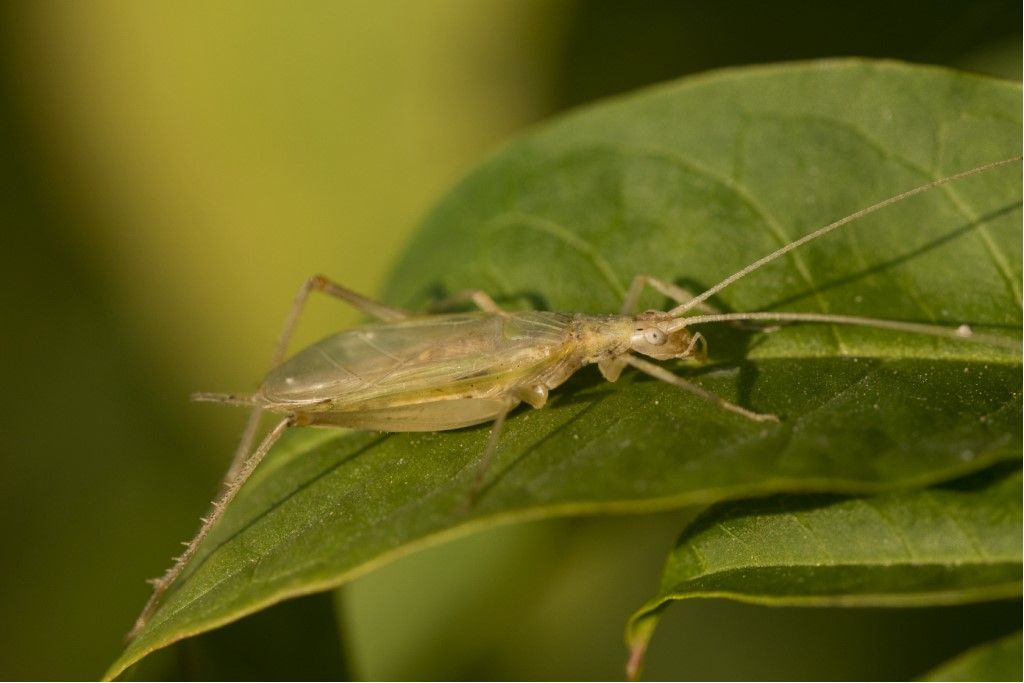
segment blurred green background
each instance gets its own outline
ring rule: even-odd
[[[4,542],[0,596],[0,678],[93,678],[103,673],[149,591],[142,579],[160,574],[211,498],[244,418],[231,410],[188,403],[191,391],[248,389],[259,380],[295,288],[310,274],[322,271],[359,290],[375,294],[418,221],[436,198],[505,139],[563,109],[643,85],[721,66],[842,55],[879,56],[942,64],[1021,80],[1021,7],[1015,1],[808,3],[521,0],[433,0],[394,2],[7,2],[0,11],[0,175],[3,441],[0,450],[0,537]],[[622,674],[624,619],[654,590],[663,557],[689,511],[645,517],[555,521],[495,530],[401,560],[308,607],[340,616],[338,631],[352,676],[368,678],[613,678]],[[655,677],[911,677],[961,648],[1020,625],[1019,603],[922,610],[779,610],[705,601],[675,608],[654,641],[648,675]],[[358,318],[332,301],[313,303],[296,342],[305,343]],[[206,641],[179,648],[177,676],[203,672]],[[272,629],[235,626],[250,654],[269,650]],[[313,642],[297,640],[283,650],[300,661]],[[298,663],[284,669],[301,679]]]

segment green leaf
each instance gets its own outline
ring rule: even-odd
[[[922,680],[931,681],[1007,681],[1020,680],[1024,674],[1022,667],[1022,659],[1024,652],[1022,633],[1018,632],[997,640],[975,647],[930,671]]]
[[[468,514],[463,510],[488,434],[487,426],[439,433],[392,435],[297,430],[276,447],[186,569],[150,622],[107,673],[112,676],[153,650],[289,597],[334,587],[401,554],[484,526],[555,515],[654,510],[756,494],[803,491],[861,493],[940,482],[1020,454],[1020,353],[1013,349],[865,329],[794,325],[770,335],[706,326],[715,362],[702,368],[670,367],[731,400],[784,417],[779,424],[754,423],[689,394],[628,372],[613,386],[588,369],[557,390],[545,410],[518,409],[509,420],[478,502]],[[449,292],[477,286],[506,304],[595,313],[615,312],[632,275],[643,271],[700,290],[802,233],[933,178],[1017,154],[1020,147],[1020,86],[943,70],[884,63],[841,61],[721,72],[640,93],[564,117],[513,143],[461,183],[429,217],[396,271],[385,301],[414,307]],[[1021,321],[1020,167],[1016,163],[899,204],[796,252],[726,289],[714,302],[724,309],[824,311],[960,325],[1017,339]]]
[[[669,557],[658,595],[646,603],[630,620],[627,636],[631,649],[630,676],[637,677],[648,644],[663,610],[674,601],[692,598],[729,598],[758,604],[797,606],[917,606],[950,604],[1018,595],[1021,591],[1022,553],[1021,470],[1006,472],[1004,467],[984,472],[954,486],[851,499],[822,496],[790,496],[713,506],[684,532]]]

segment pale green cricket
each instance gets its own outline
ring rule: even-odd
[[[488,422],[493,424],[469,498],[475,497],[495,451],[506,416],[523,401],[537,410],[545,405],[549,393],[585,365],[596,364],[604,378],[614,383],[627,366],[714,402],[722,408],[754,421],[778,421],[777,417],[736,405],[639,356],[660,360],[704,358],[706,350],[705,338],[690,327],[715,322],[763,321],[780,323],[803,322],[854,325],[1006,345],[1007,339],[978,336],[965,324],[957,328],[841,315],[776,312],[718,313],[705,300],[739,279],[803,245],[864,216],[938,186],[1021,160],[1017,157],[994,162],[907,190],[816,230],[764,256],[695,297],[673,284],[645,275],[635,276],[619,314],[601,316],[540,311],[503,311],[484,291],[466,291],[453,298],[474,303],[480,312],[418,315],[369,299],[322,276],[314,276],[303,284],[288,316],[272,360],[272,370],[252,395],[196,394],[194,399],[249,406],[253,410],[220,492],[197,534],[163,577],[151,581],[155,589],[128,637],[138,634],[158,606],[161,596],[177,577],[247,479],[286,429],[301,426],[341,427],[389,432],[450,430]],[[330,336],[281,362],[306,300],[314,290],[339,298],[377,321]],[[634,312],[646,285],[679,304],[669,311]],[[285,415],[253,451],[254,436],[263,410]],[[702,314],[686,315],[695,308]]]

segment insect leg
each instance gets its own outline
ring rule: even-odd
[[[544,383],[531,386],[523,386],[515,388],[511,391],[511,395],[520,401],[524,401],[529,404],[532,408],[537,409],[544,407],[548,399],[549,393],[548,387]]]
[[[755,421],[779,421],[778,416],[754,412],[732,403],[713,393],[672,373],[658,365],[628,354],[623,357],[627,363],[653,378],[666,382],[715,403],[724,409],[734,412]]]
[[[464,290],[451,295],[429,306],[431,311],[442,311],[470,300],[476,307],[485,312],[496,314],[503,314],[507,313],[483,290],[475,289]]]
[[[154,590],[128,636],[129,639],[134,638],[149,620],[167,589],[179,576],[187,563],[194,555],[198,546],[206,537],[211,529],[221,518],[226,508],[265,456],[287,428],[299,424],[299,418],[293,415],[283,420],[269,432],[256,450],[244,460],[236,475],[223,484],[220,492],[211,505],[210,511],[207,516],[201,519],[202,525],[192,540],[186,544],[186,550],[174,560],[174,564],[162,577],[150,581]]]
[[[409,316],[407,312],[370,299],[333,281],[322,275],[314,275],[306,280],[300,288],[295,298],[277,342],[270,366],[275,368],[282,361],[289,342],[292,337],[305,304],[311,292],[318,291],[343,300],[365,314],[385,322],[392,322],[404,319]]]
[[[682,356],[684,358],[692,358],[700,362],[705,362],[707,359],[707,342],[704,336],[698,332],[694,332],[690,341]]]
[[[483,483],[492,461],[507,415],[517,404],[517,400],[510,399],[504,409],[495,417],[485,450],[479,462],[473,484],[466,501],[465,509],[469,510],[473,507],[482,488]]]
[[[309,293],[313,291],[319,291],[346,302],[365,314],[385,322],[393,322],[409,317],[410,313],[402,309],[378,302],[341,285],[322,275],[314,275],[304,283],[296,297],[292,313],[296,319]]]
[[[277,366],[282,361],[289,342],[292,337],[305,304],[311,292],[318,291],[343,300],[365,314],[385,322],[392,322],[404,319],[409,316],[407,312],[370,299],[333,281],[322,275],[314,275],[306,280],[300,288],[295,298],[275,347],[271,363],[272,368]]]
[[[274,349],[270,365],[271,369],[280,364],[283,359],[309,295],[316,290],[346,302],[365,314],[386,322],[398,321],[409,316],[407,312],[370,299],[333,281],[322,275],[314,275],[306,280],[300,288],[294,300]],[[251,451],[262,413],[259,407],[252,409],[224,480],[229,481],[235,477],[247,454]]]
[[[622,314],[630,315],[635,313],[644,285],[648,286],[683,306],[696,296],[690,291],[668,282],[643,274],[634,277],[621,310]],[[754,326],[740,322],[732,322],[731,324],[737,328],[747,330],[751,329],[766,333],[776,332],[781,327],[777,325],[765,327]],[[720,314],[721,310],[702,300],[693,307],[706,314]]]
[[[625,315],[635,314],[644,286],[648,286],[679,304],[684,304],[693,299],[695,295],[683,288],[645,274],[638,274],[633,279],[624,301],[620,312]],[[697,307],[708,313],[716,313],[721,312],[709,304],[702,303]]]

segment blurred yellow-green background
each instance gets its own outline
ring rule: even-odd
[[[261,376],[290,300],[305,276],[321,271],[365,293],[377,293],[417,221],[450,185],[516,132],[564,109],[646,84],[722,66],[841,55],[888,57],[948,65],[1020,80],[1022,12],[1017,1],[806,3],[525,0],[347,0],[335,2],[90,2],[6,3],[0,11],[0,169],[3,438],[0,447],[0,678],[91,678],[102,674],[149,590],[142,580],[160,573],[211,497],[243,418],[231,410],[188,403],[190,391],[246,389]],[[682,513],[614,520],[559,521],[494,531],[410,557],[357,582],[333,601],[352,674],[371,678],[606,678],[621,675],[624,618],[654,590],[661,561],[686,515]],[[949,649],[983,640],[989,624],[1020,618],[1001,606],[891,612],[767,609],[710,603],[677,608],[654,644],[649,673],[655,677],[913,676]],[[357,319],[334,302],[315,302],[300,331],[298,344]]]

